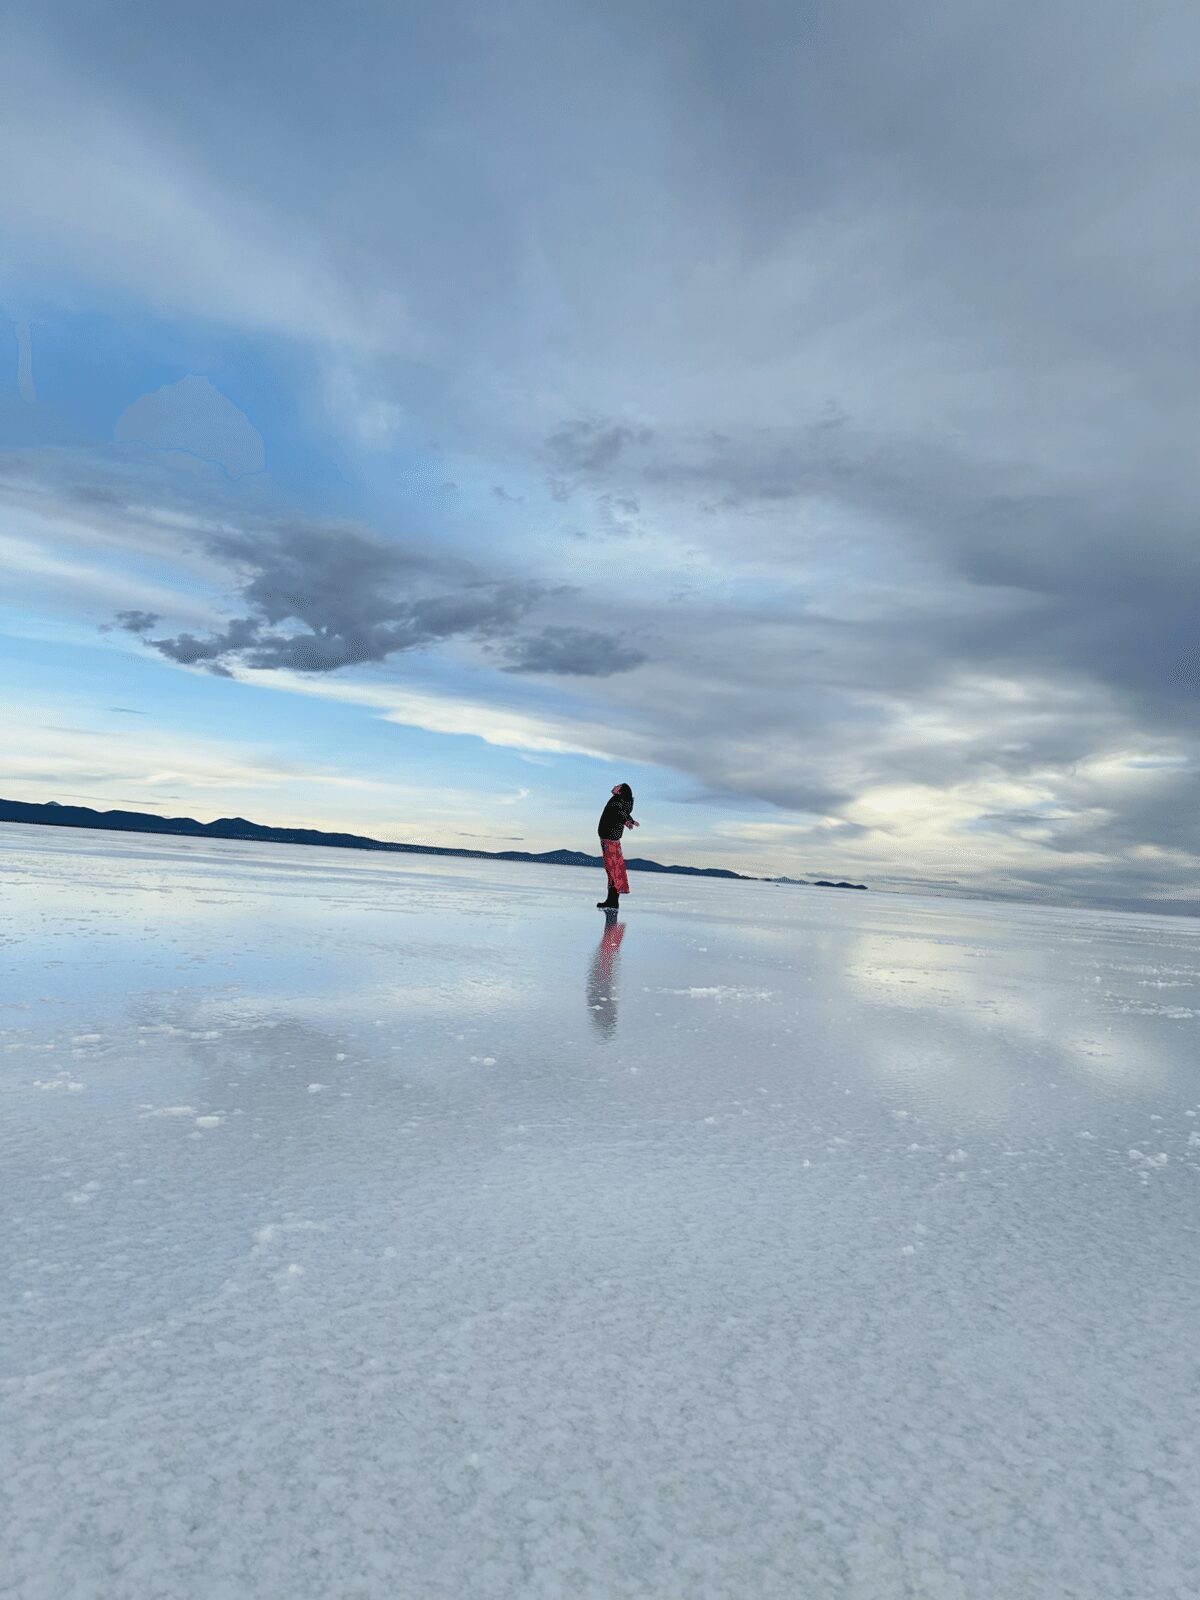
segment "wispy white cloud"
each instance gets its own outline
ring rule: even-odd
[[[285,671],[261,674],[235,673],[239,681],[263,689],[282,691],[372,708],[385,720],[431,732],[479,738],[488,744],[547,755],[581,755],[607,760],[615,759],[611,735],[599,724],[580,717],[519,708],[466,695],[389,683],[369,683],[342,678],[313,678]],[[640,756],[622,748],[620,759],[649,761],[653,757],[645,750]]]
[[[59,611],[66,608],[87,613],[97,621],[108,618],[119,609],[137,608],[149,612],[165,612],[195,626],[215,626],[221,617],[217,608],[184,587],[157,582],[130,570],[123,570],[72,554],[66,541],[56,549],[53,542],[19,538],[0,533],[0,560],[9,576],[6,600],[11,604],[20,599]]]
[[[353,348],[403,348],[404,314],[394,291],[357,296],[330,263],[319,233],[302,225],[294,211],[280,210],[250,185],[210,177],[195,147],[165,114],[118,98],[93,75],[82,74],[11,18],[0,51],[0,140],[20,156],[0,167],[0,212],[23,265],[59,272],[69,262],[72,272],[162,312],[183,313]]]
[[[190,814],[203,821],[235,813],[274,825],[366,832],[382,838],[450,842],[451,826],[488,832],[495,795],[449,783],[423,785],[298,759],[272,740],[215,739],[153,724],[122,725],[118,733],[103,715],[89,716],[86,707],[54,700],[28,701],[5,715],[10,742],[2,786],[5,798],[90,804],[100,809],[145,809],[160,814]],[[74,725],[59,719],[75,715]]]

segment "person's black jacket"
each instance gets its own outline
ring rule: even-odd
[[[625,831],[626,819],[630,816],[631,806],[623,797],[615,795],[609,799],[602,812],[598,824],[598,837],[602,840],[618,841],[622,839]]]

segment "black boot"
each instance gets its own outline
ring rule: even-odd
[[[609,885],[607,898],[601,902],[597,902],[597,908],[608,910],[616,910],[619,906],[619,897],[611,882]]]

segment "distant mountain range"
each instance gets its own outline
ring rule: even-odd
[[[563,849],[539,853],[507,851],[499,852],[379,841],[366,836],[317,830],[271,827],[237,817],[201,823],[190,817],[167,818],[144,813],[117,810],[98,811],[88,807],[62,805],[56,802],[31,803],[0,799],[0,822],[281,843],[402,853],[529,862],[603,869],[603,856]],[[751,881],[772,881],[782,883],[812,883],[816,886],[864,889],[868,886],[825,880],[797,880],[785,878],[760,880],[726,869],[665,865],[643,858],[628,858],[626,868],[637,871]]]

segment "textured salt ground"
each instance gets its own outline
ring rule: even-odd
[[[0,1342],[0,1595],[34,1597],[470,1597],[1191,1596],[1200,1591],[1196,1228],[1200,1203],[1200,928],[1179,920],[637,878],[620,937],[604,928],[589,875],[564,869],[386,862],[342,853],[0,828],[0,1201],[5,1217]]]

